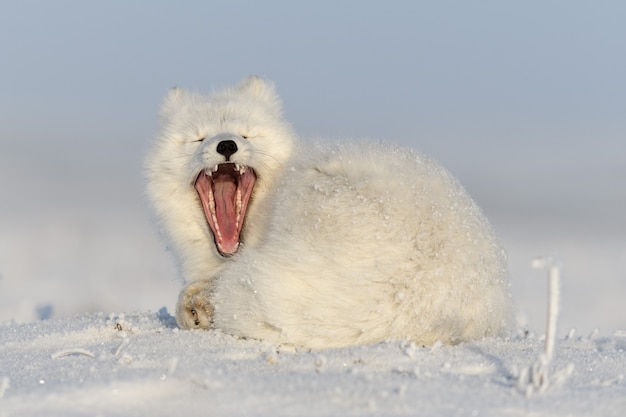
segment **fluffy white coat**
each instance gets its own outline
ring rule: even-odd
[[[461,186],[442,166],[425,156],[390,143],[360,141],[311,144],[296,141],[290,127],[283,121],[280,102],[271,84],[253,76],[236,87],[204,97],[175,88],[163,102],[161,131],[147,162],[148,194],[155,208],[156,216],[180,265],[186,284],[179,297],[176,316],[181,328],[218,328],[234,335],[317,349],[370,343],[392,338],[411,340],[421,344],[453,343],[502,334],[510,323],[513,308],[504,253],[484,215]],[[209,225],[193,183],[200,172],[224,162],[225,157],[217,151],[219,142],[234,141],[238,150],[227,158],[231,162],[254,169],[257,178],[241,232],[241,244],[234,256],[224,257],[216,248],[216,238]]]

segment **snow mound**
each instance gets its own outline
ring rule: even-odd
[[[241,415],[278,416],[425,415],[429,416],[552,415],[622,416],[626,409],[626,332],[617,332],[611,337],[569,335],[558,341],[551,370],[570,370],[557,379],[541,394],[524,389],[522,372],[538,358],[543,349],[543,340],[531,334],[520,334],[507,339],[490,339],[453,346],[424,347],[399,341],[349,348],[319,351],[301,351],[252,340],[237,339],[218,331],[181,331],[165,308],[157,313],[145,312],[133,314],[90,314],[25,324],[9,322],[0,325],[0,416],[70,416],[93,415],[122,416],[175,416],[198,412],[213,416],[234,416]]]

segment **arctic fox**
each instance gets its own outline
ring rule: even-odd
[[[205,96],[178,89],[171,90],[162,106],[162,127],[146,163],[147,189],[159,223],[177,259],[185,282],[177,303],[176,318],[181,329],[217,328],[234,335],[313,349],[365,344],[390,339],[410,340],[420,344],[454,343],[503,334],[510,322],[513,312],[505,255],[483,213],[449,172],[430,158],[392,143],[364,141],[314,144],[298,140],[282,116],[281,103],[272,84],[252,76],[233,88]]]

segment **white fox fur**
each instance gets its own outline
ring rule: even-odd
[[[441,165],[417,152],[386,142],[357,141],[313,144],[297,141],[289,126],[282,119],[280,102],[271,84],[253,76],[236,87],[206,97],[175,89],[167,97],[162,109],[163,126],[147,162],[148,191],[161,226],[177,258],[187,285],[180,293],[176,316],[181,328],[218,328],[233,335],[316,349],[370,343],[388,339],[407,339],[421,344],[454,343],[503,334],[510,322],[513,308],[504,253],[484,215],[459,184]],[[219,142],[234,141],[238,150],[229,156],[230,162],[253,169],[257,178],[243,223],[238,251],[228,257],[221,255],[193,184],[200,173],[226,160],[217,150]]]

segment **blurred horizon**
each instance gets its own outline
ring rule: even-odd
[[[0,5],[0,45],[3,52],[0,90],[0,320],[36,320],[38,308],[51,306],[53,317],[82,311],[173,307],[179,286],[174,266],[151,223],[143,194],[142,161],[157,127],[160,100],[172,85],[208,93],[256,74],[274,82],[284,102],[285,115],[302,138],[367,138],[393,140],[421,151],[439,160],[460,180],[488,214],[509,252],[514,286],[521,309],[528,314],[531,327],[543,328],[543,304],[535,295],[544,291],[544,281],[529,267],[533,256],[555,254],[565,267],[564,325],[626,327],[626,307],[614,307],[626,294],[626,186],[626,54],[626,3],[569,1],[508,3],[493,1],[393,2],[382,5],[352,1],[338,2],[323,1],[305,5],[285,1],[208,3],[179,3],[151,1],[93,3],[67,0],[10,2]],[[575,306],[589,297],[585,312]]]

